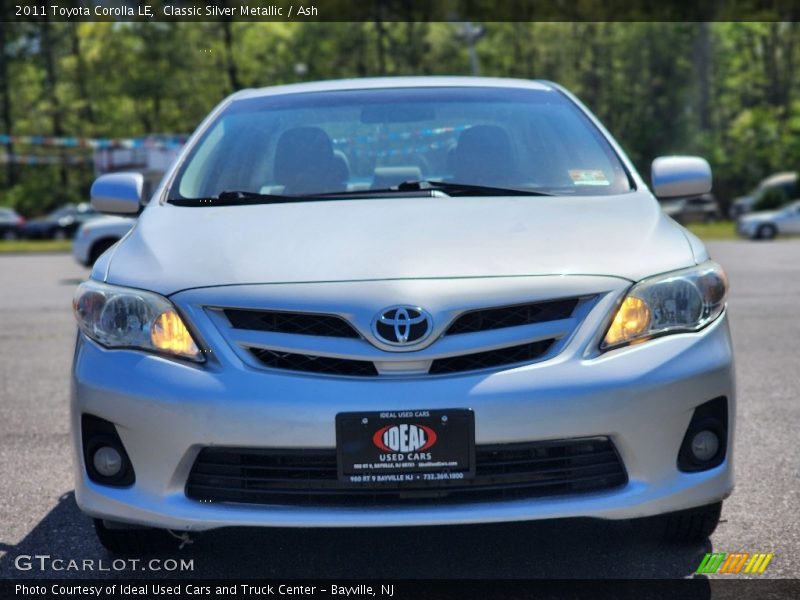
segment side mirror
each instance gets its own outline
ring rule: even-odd
[[[697,196],[710,192],[712,187],[712,176],[711,169],[707,161],[701,157],[683,156],[666,156],[657,158],[652,162],[651,173],[651,180],[653,192],[657,198],[667,198]]]
[[[141,209],[144,178],[140,173],[121,172],[102,175],[92,185],[90,194],[92,206],[99,212],[110,214],[137,214]]]

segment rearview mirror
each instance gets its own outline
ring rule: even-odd
[[[141,208],[144,179],[142,173],[123,172],[101,175],[92,185],[90,194],[92,206],[99,212],[110,214],[137,214]]]
[[[657,158],[652,162],[651,173],[652,191],[657,198],[668,198],[698,196],[710,192],[712,187],[712,175],[710,166],[704,158],[689,156],[666,156]]]
[[[433,120],[436,116],[435,110],[430,106],[419,104],[380,104],[366,106],[361,113],[361,122],[367,124],[379,124],[419,122]]]

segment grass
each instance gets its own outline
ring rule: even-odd
[[[72,240],[64,240],[60,241],[54,240],[16,240],[12,241],[0,240],[0,254],[7,253],[24,253],[47,252],[68,252],[71,248]]]
[[[729,240],[738,239],[735,229],[735,223],[731,221],[718,221],[709,223],[693,223],[686,225],[689,230],[703,240]]]

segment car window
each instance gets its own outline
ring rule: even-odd
[[[797,186],[796,182],[789,182],[780,186],[780,187],[785,194],[787,198],[792,199],[796,198],[798,195],[797,190]]]
[[[559,91],[488,88],[403,88],[277,95],[236,101],[221,114],[190,152],[168,195],[173,198],[213,197],[224,191],[238,190],[259,193],[304,194],[386,188],[405,181],[430,180],[536,190],[561,195],[612,194],[631,190],[627,173],[605,138],[581,111]]]

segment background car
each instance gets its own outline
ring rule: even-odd
[[[740,217],[737,223],[737,231],[739,235],[753,239],[772,239],[778,235],[791,234],[800,235],[800,199],[780,210],[757,212]]]
[[[21,216],[12,208],[0,207],[0,238],[7,240],[14,240],[20,238],[20,231],[26,220]]]
[[[23,237],[30,239],[48,239],[63,240],[72,238],[80,226],[88,220],[99,217],[100,213],[94,210],[89,203],[81,203],[77,205],[67,204],[62,206],[43,217],[29,220],[24,226],[22,230]]]
[[[761,181],[757,187],[745,196],[734,199],[729,210],[729,217],[734,220],[740,216],[756,210],[776,208],[780,205],[770,207],[758,205],[770,196],[784,199],[780,204],[785,203],[794,199],[800,197],[800,189],[798,185],[798,174],[794,172],[783,172],[774,174]]]
[[[678,222],[684,224],[694,222],[710,222],[715,221],[721,218],[721,212],[717,200],[711,193],[695,197],[672,200],[662,203],[662,208],[664,212]]]
[[[101,255],[124,236],[132,228],[136,221],[132,218],[126,218],[111,216],[106,216],[87,221],[78,231],[73,242],[73,255],[78,262],[86,266],[92,266]]]

